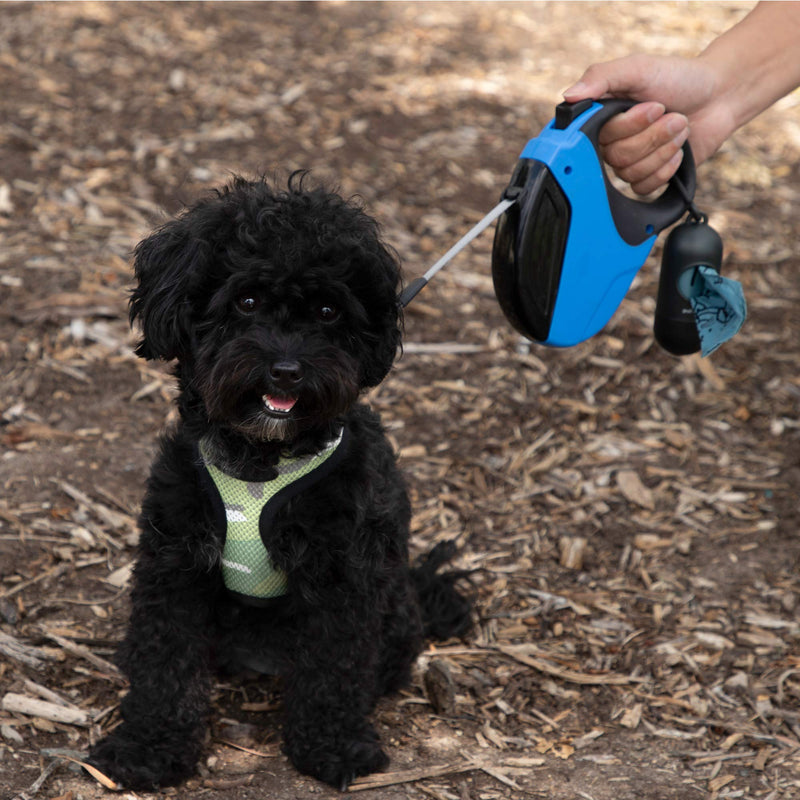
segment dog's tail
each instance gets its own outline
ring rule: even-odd
[[[437,571],[454,557],[457,548],[453,540],[438,543],[427,555],[421,557],[411,569],[412,578],[419,600],[425,637],[441,640],[464,635],[472,626],[472,601],[458,590],[457,584],[469,576],[469,570],[450,570],[443,573]]]

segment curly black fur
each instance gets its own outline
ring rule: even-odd
[[[131,318],[140,322],[143,336],[136,353],[145,358],[177,359],[180,422],[162,441],[144,499],[129,626],[118,657],[131,685],[122,703],[123,723],[92,749],[89,761],[129,789],[150,789],[179,782],[194,772],[203,744],[214,668],[256,663],[273,665],[284,678],[284,747],[297,769],[343,789],[354,777],[384,768],[389,761],[368,718],[377,698],[406,684],[426,631],[443,638],[466,631],[470,608],[454,587],[454,578],[436,574],[444,551],[413,571],[408,565],[409,500],[378,416],[356,400],[361,391],[380,382],[389,370],[400,345],[397,258],[380,240],[376,223],[354,204],[295,179],[281,192],[264,181],[237,180],[194,206],[137,245],[134,264],[138,284],[131,297]],[[198,443],[220,468],[248,482],[273,479],[279,456],[315,453],[344,426],[349,444],[331,473],[287,502],[260,535],[275,564],[288,575],[289,592],[261,607],[244,604],[225,589],[220,564],[226,529],[219,524],[199,465]]]

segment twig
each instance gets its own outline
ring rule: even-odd
[[[113,603],[121,596],[127,592],[127,588],[122,588],[109,597],[104,598],[90,599],[87,600],[83,599],[60,597],[55,598],[55,602],[59,604],[63,604],[85,606],[94,606]],[[100,563],[106,562],[105,557]]]
[[[216,738],[216,741],[228,747],[253,755],[264,758],[274,758],[279,755],[279,751],[276,747],[273,751],[268,752],[257,750],[243,746],[229,740],[221,738]]]
[[[40,775],[28,789],[20,794],[13,797],[12,800],[32,800],[36,795],[55,769],[62,764],[62,759],[58,759],[53,761],[44,769]]]
[[[108,675],[108,677],[122,681],[122,677],[118,668],[110,662],[92,653],[89,649],[70,640],[49,632],[45,632],[46,636],[55,642],[61,647],[74,655],[84,659],[100,670]]]
[[[7,693],[0,704],[3,710],[22,714],[28,716],[41,718],[60,723],[88,727],[91,721],[89,713],[73,705],[64,705],[14,693]]]
[[[613,673],[595,674],[583,673],[567,668],[556,665],[544,659],[531,657],[524,652],[526,645],[493,645],[490,649],[504,654],[524,664],[547,674],[566,681],[582,685],[625,685],[638,682],[644,682],[644,678]]]
[[[0,653],[9,658],[19,662],[34,669],[39,670],[43,668],[45,659],[48,657],[44,652],[37,648],[24,644],[12,636],[0,631]]]
[[[485,345],[478,345],[455,342],[429,343],[408,342],[403,345],[403,353],[412,354],[471,354],[483,352],[490,352],[491,348]]]
[[[489,765],[483,764],[477,761],[473,762],[474,767],[503,784],[517,790],[521,790],[521,786],[496,768]]]
[[[71,707],[74,705],[55,692],[48,688],[28,679],[24,679],[24,685],[26,689],[34,694],[37,694],[44,699],[55,704],[66,707]]]
[[[43,572],[33,578],[20,583],[0,595],[0,599],[6,599],[35,584],[51,576],[58,577],[70,569],[70,565],[66,563],[62,563]]]
[[[63,480],[56,480],[55,482],[67,495],[80,504],[92,510],[99,519],[113,529],[136,529],[136,520],[129,514],[116,511],[103,503],[94,500],[76,487]],[[118,549],[122,546],[114,540],[114,544]]]
[[[349,791],[358,791],[418,781],[423,779],[481,769],[477,764],[467,761],[453,763],[377,774],[358,779],[349,786]]]

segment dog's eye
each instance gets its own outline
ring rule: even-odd
[[[327,303],[323,303],[317,307],[316,312],[317,317],[321,322],[330,323],[335,321],[339,318],[340,314],[339,310],[334,305]]]
[[[253,313],[260,307],[261,301],[259,297],[253,293],[248,292],[238,296],[235,301],[236,306],[242,313]]]

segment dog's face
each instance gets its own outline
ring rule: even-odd
[[[379,383],[391,367],[400,342],[397,259],[380,240],[375,221],[337,195],[321,190],[304,190],[302,182],[290,181],[288,191],[276,192],[265,182],[236,179],[230,186],[171,221],[137,246],[134,264],[138,284],[131,298],[131,318],[141,321],[143,337],[136,353],[146,358],[178,359],[181,376],[199,393],[209,420],[236,430],[252,440],[290,440],[300,432],[318,427],[341,414],[354,402],[361,390]]]

